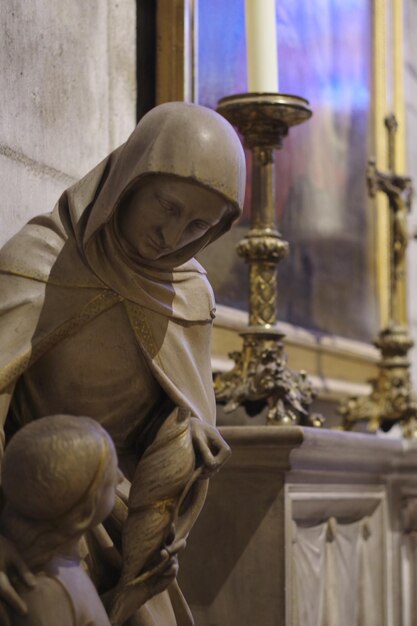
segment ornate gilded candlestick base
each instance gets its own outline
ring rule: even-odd
[[[360,398],[352,397],[343,402],[339,409],[344,421],[344,428],[350,430],[358,421],[366,422],[368,431],[374,432],[380,427],[387,431],[396,422],[402,423],[404,435],[408,437],[417,437],[417,398],[413,392],[410,378],[408,353],[413,344],[408,331],[406,308],[406,255],[408,240],[407,214],[410,210],[413,192],[411,178],[395,174],[395,136],[398,125],[393,114],[384,119],[388,133],[389,173],[377,171],[374,159],[369,160],[367,179],[370,197],[374,197],[379,190],[388,196],[390,219],[390,234],[389,247],[390,269],[390,321],[387,327],[382,330],[374,344],[381,352],[377,378],[371,380],[372,390],[369,396]]]
[[[237,247],[237,252],[249,265],[249,328],[241,334],[243,341],[243,350],[229,355],[236,363],[230,372],[215,374],[214,385],[217,401],[225,405],[225,412],[233,411],[239,406],[245,407],[249,415],[254,415],[267,406],[267,423],[286,425],[301,422],[322,426],[322,419],[318,416],[309,416],[309,406],[316,395],[304,372],[297,373],[286,367],[287,360],[282,340],[284,335],[275,328],[277,320],[277,263],[288,254],[288,244],[277,230],[275,216],[275,181],[274,150],[282,147],[283,140],[288,133],[290,127],[308,120],[312,114],[307,101],[297,96],[278,94],[249,93],[225,98],[219,101],[218,111],[240,131],[246,145],[252,152],[252,197],[251,224],[249,232]]]
[[[381,359],[378,366],[378,377],[371,380],[372,390],[369,396],[361,397],[351,397],[342,404],[339,410],[344,420],[344,429],[349,430],[359,421],[367,422],[367,431],[374,432],[380,427],[387,431],[396,422],[402,422],[405,436],[410,437],[417,437],[417,399],[413,393],[410,379],[408,353],[413,344],[408,332],[407,328],[393,325],[381,331],[378,338],[374,343],[381,352]]]

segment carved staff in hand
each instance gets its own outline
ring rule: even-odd
[[[52,213],[35,217],[0,251],[0,416],[6,424],[6,440],[26,422],[50,414],[90,415],[107,429],[117,448],[120,466],[127,481],[133,480],[139,462],[147,460],[147,452],[176,406],[195,416],[190,433],[192,448],[198,454],[205,476],[217,470],[228,455],[228,447],[218,434],[213,445],[215,410],[209,343],[216,304],[206,274],[193,255],[225,233],[241,213],[245,183],[245,159],[238,136],[226,120],[210,109],[187,103],[168,103],[155,108],[142,119],[128,140],[75,185],[64,192]],[[125,509],[119,499],[112,519],[107,524],[107,530],[87,537],[89,571],[101,594],[113,589],[120,575],[114,550],[119,547]],[[181,606],[180,597],[166,571],[157,571],[149,588],[146,609],[150,615],[160,614],[161,607]],[[170,607],[170,616],[162,626],[192,623]],[[166,528],[161,541],[155,541],[157,563],[169,535]],[[174,441],[167,457],[175,467],[176,455]],[[0,598],[8,587],[0,580]],[[167,481],[167,497],[171,497],[171,484]],[[136,576],[142,571],[141,555]],[[146,556],[143,565],[146,569],[150,562]],[[134,530],[140,536],[139,524]]]

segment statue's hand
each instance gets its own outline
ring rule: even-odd
[[[101,599],[108,612],[112,626],[118,626],[125,623],[138,609],[154,596],[166,590],[175,579],[179,569],[177,554],[184,549],[186,543],[184,539],[179,539],[162,549],[159,556],[157,565],[148,570],[136,579],[127,584],[123,583],[119,583],[118,587],[101,597]]]
[[[1,599],[0,601],[0,626],[13,626],[9,611],[5,604]]]
[[[203,468],[201,475],[202,478],[208,478],[217,472],[230,456],[231,452],[230,448],[216,428],[197,418],[191,417],[191,429],[193,444],[197,459],[201,464]]]
[[[23,562],[14,546],[5,538],[0,535],[0,599],[17,612],[22,615],[27,614],[27,607],[14,588],[14,584],[21,581],[29,587],[34,587],[36,580],[34,576],[28,569],[24,562]]]

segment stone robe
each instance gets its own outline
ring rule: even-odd
[[[245,179],[244,155],[239,140],[230,125],[217,114],[202,107],[183,103],[171,103],[156,108],[145,116],[126,143],[115,151],[86,176],[63,194],[52,213],[34,218],[0,251],[0,416],[6,423],[7,437],[29,420],[48,414],[65,412],[92,416],[107,428],[114,440],[126,473],[130,475],[135,463],[173,406],[183,407],[199,418],[213,424],[216,419],[210,360],[210,338],[214,309],[213,294],[204,271],[193,255],[228,230],[242,209]],[[223,220],[197,240],[157,262],[148,264],[123,252],[117,232],[117,218],[125,197],[144,176],[171,175],[193,181],[222,195],[231,208]],[[146,603],[138,624],[190,624],[177,586]]]

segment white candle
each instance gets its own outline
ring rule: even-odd
[[[278,56],[276,27],[275,0],[245,0],[245,12],[248,74],[248,92],[278,92]]]

